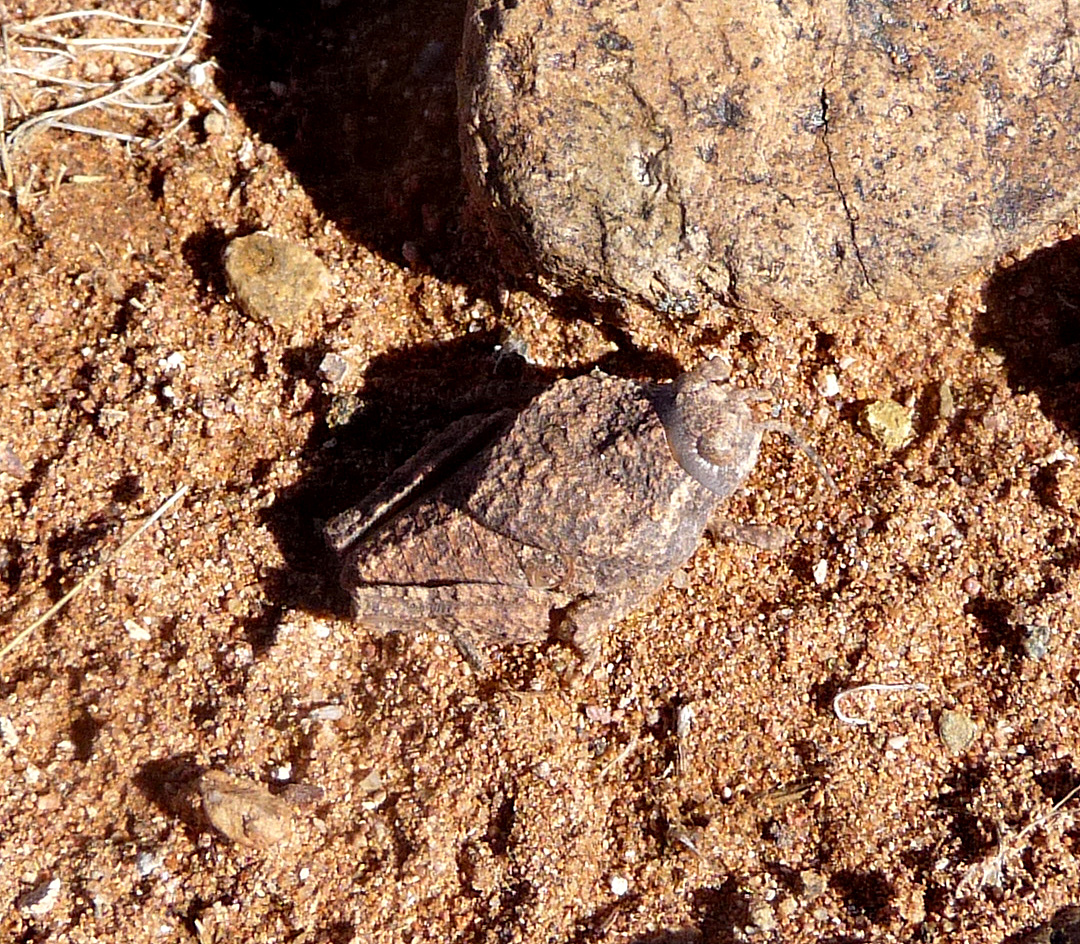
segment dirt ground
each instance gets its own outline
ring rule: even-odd
[[[454,70],[462,2],[207,3],[183,56],[143,83],[109,105],[60,118],[113,136],[19,122],[89,95],[139,74],[179,45],[200,9],[195,0],[114,0],[107,9],[151,24],[95,17],[29,22],[71,5],[7,0],[1,93],[8,136],[0,217],[0,646],[0,746],[0,939],[11,941],[589,942],[862,941],[1018,942],[1078,902],[1080,829],[1070,791],[1080,783],[1078,457],[1080,256],[1075,219],[953,290],[909,309],[846,313],[810,324],[796,313],[714,311],[679,318],[593,305],[507,283],[462,212],[455,125]],[[351,622],[318,531],[449,421],[523,383],[589,370],[662,380],[712,354],[730,358],[740,382],[773,391],[777,412],[816,446],[839,486],[831,494],[805,457],[774,435],[754,475],[729,505],[733,518],[788,528],[794,537],[780,552],[709,540],[661,594],[614,628],[591,675],[562,644],[505,650],[478,676],[439,633],[379,638]],[[265,229],[313,250],[330,270],[327,299],[289,324],[265,325],[240,313],[225,287],[220,252],[230,238]],[[291,831],[260,846],[235,844],[210,825],[196,784],[211,769],[261,784],[290,804]],[[866,407],[888,397],[913,408],[912,441],[891,450],[865,429]],[[43,625],[18,636],[85,575],[88,587]],[[188,491],[130,545],[118,546],[180,486]],[[172,45],[70,42],[101,36],[167,38]],[[508,347],[530,355],[521,376],[506,376]],[[328,352],[349,364],[340,381],[319,370]]]

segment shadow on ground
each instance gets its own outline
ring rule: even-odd
[[[455,71],[465,13],[465,0],[323,0],[319,2],[282,2],[278,0],[213,0],[211,53],[221,67],[216,82],[253,131],[277,148],[318,209],[353,238],[396,263],[415,252],[439,272],[462,264],[451,257],[457,242],[462,187],[457,139]]]
[[[975,326],[976,343],[996,350],[1003,356],[1010,386],[1017,393],[1031,392],[1038,395],[1042,411],[1060,429],[1076,440],[1080,436],[1080,237],[1075,237],[1036,252],[1018,264],[995,271],[984,291],[985,312]]]

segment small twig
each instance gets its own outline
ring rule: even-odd
[[[841,722],[852,725],[868,725],[872,722],[868,719],[845,713],[840,706],[841,700],[855,694],[868,691],[882,692],[889,691],[913,691],[924,692],[929,690],[928,686],[922,683],[895,683],[891,684],[879,683],[872,683],[840,691],[833,698],[832,707],[836,716]]]
[[[92,82],[80,80],[62,78],[40,73],[35,71],[11,67],[0,68],[0,73],[25,77],[40,82],[83,89],[110,87],[114,83],[102,82]]]
[[[1035,819],[1017,834],[1015,842],[1018,842],[1035,829],[1048,822],[1053,817],[1074,797],[1080,794],[1080,784],[1070,790],[1062,799],[1058,801],[1045,813]]]
[[[146,150],[154,150],[161,146],[181,131],[185,127],[190,124],[190,117],[184,117],[163,135],[156,139],[144,139],[143,146]]]
[[[636,732],[622,751],[602,768],[597,775],[597,782],[602,781],[610,770],[617,766],[627,759],[637,748],[639,744],[639,738]]]
[[[97,17],[139,26],[156,27],[181,31],[185,28],[181,25],[173,22],[133,18],[107,10],[93,9],[82,9],[43,16],[22,24],[16,24],[9,27],[12,32],[20,32],[29,30],[40,25],[71,19]]]
[[[15,184],[14,173],[9,158],[7,147],[6,122],[6,101],[3,95],[0,95],[0,169],[2,169],[6,186],[9,192],[15,193]]]
[[[165,100],[154,101],[146,100],[133,99],[129,101],[118,101],[115,104],[122,108],[127,108],[137,110],[156,110],[167,109],[173,107],[173,102]]]
[[[55,65],[77,62],[77,57],[72,53],[52,47],[20,46],[19,51],[23,53],[36,53],[50,56],[51,58],[38,64],[41,68],[50,69]],[[10,56],[6,55],[5,59],[7,66],[11,68]]]
[[[114,560],[182,498],[190,488],[185,484],[180,487],[145,521],[109,555],[102,560],[59,600],[29,626],[18,634],[0,650],[0,662],[42,625],[54,617],[71,599],[81,592],[102,569]]]
[[[60,38],[55,41],[66,46],[100,47],[108,51],[120,51],[116,46],[126,43],[132,46],[174,46],[177,40],[164,37],[76,37],[67,39]],[[123,51],[138,54],[150,54],[146,51],[124,48]]]
[[[58,121],[54,121],[51,126],[57,128],[83,134],[118,140],[123,142],[143,144],[152,140],[145,137],[122,132],[116,132],[104,129],[100,129],[90,126]]]
[[[4,61],[6,67],[10,68],[11,64],[10,50],[8,44],[8,25],[5,23],[0,25],[0,48],[2,48]]]

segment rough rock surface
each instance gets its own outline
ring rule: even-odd
[[[1054,2],[926,4],[792,0],[751,6],[717,0],[644,4],[566,0],[472,0],[466,27],[459,89],[464,162],[475,205],[523,264],[539,264],[565,284],[583,284],[595,293],[635,296],[663,310],[693,310],[716,301],[754,308],[776,303],[808,311],[837,309],[858,300],[905,300],[946,284],[1035,235],[1076,205],[1075,162],[1070,144],[1080,129],[1073,16]]]

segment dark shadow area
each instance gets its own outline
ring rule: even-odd
[[[222,263],[223,252],[230,238],[220,229],[211,227],[188,237],[181,246],[181,253],[196,279],[210,292],[221,297],[226,296],[228,289]],[[239,236],[250,235],[247,230],[232,235]]]
[[[884,923],[893,909],[893,904],[896,894],[894,886],[886,879],[883,873],[873,870],[862,872],[849,870],[840,872],[833,876],[830,884],[843,901],[846,911],[854,917],[864,917],[874,924]]]
[[[751,923],[749,899],[735,876],[729,876],[721,886],[698,889],[693,896],[693,906],[696,919],[704,940],[716,944],[741,940],[741,930]]]
[[[953,845],[951,851],[958,862],[967,865],[980,860],[995,848],[996,838],[991,828],[986,825],[976,811],[975,804],[982,781],[986,779],[988,772],[983,764],[974,764],[960,770],[946,781],[946,786],[933,802],[931,808],[950,820],[949,831]]]
[[[974,617],[978,624],[978,633],[980,641],[985,649],[991,653],[999,648],[1011,656],[1018,658],[1023,656],[1022,636],[1012,617],[1015,608],[1015,604],[1005,600],[980,595],[964,605],[964,612]]]
[[[47,555],[52,566],[45,585],[51,601],[59,600],[75,581],[89,568],[97,564],[108,539],[113,534],[120,523],[118,519],[99,512],[76,525],[50,536],[47,546]]]
[[[642,937],[633,938],[633,944],[703,944],[705,939],[700,931],[692,928],[685,929],[672,929],[666,930]]]
[[[1003,944],[1080,944],[1080,906],[1071,905],[1058,909],[1050,921],[1038,927],[1018,932],[1009,936],[1003,940]]]
[[[455,72],[465,14],[465,0],[322,0],[316,3],[273,0],[213,0],[210,52],[221,66],[217,84],[255,132],[279,151],[318,209],[336,222],[349,236],[395,262],[418,258],[442,274],[459,263],[450,260],[455,251],[462,191],[457,135]]]
[[[861,683],[851,676],[858,669],[858,665],[866,650],[866,646],[862,645],[846,657],[851,671],[842,674],[834,673],[827,678],[812,685],[810,690],[811,702],[819,714],[835,716],[834,700],[839,693],[858,688]],[[850,705],[842,704],[842,708],[851,709]]]
[[[1020,263],[994,273],[984,290],[985,312],[975,326],[975,340],[981,345],[995,349],[1004,356],[1010,387],[1016,392],[1034,392],[1039,398],[1042,411],[1061,429],[1074,438],[1080,435],[1080,237],[1075,237],[1034,253]]]
[[[22,545],[16,538],[8,538],[0,543],[0,579],[5,585],[5,592],[9,597],[19,590],[26,564]]]
[[[171,757],[149,761],[141,766],[134,778],[135,785],[148,801],[169,817],[179,819],[193,835],[202,829],[205,823],[198,793],[197,780],[206,769],[195,762],[193,753],[185,753]]]
[[[1052,769],[1047,770],[1035,776],[1037,782],[1050,802],[1054,804],[1062,803],[1075,790],[1080,789],[1080,778],[1070,763],[1064,763]]]
[[[103,725],[84,706],[77,709],[75,717],[69,726],[69,738],[75,749],[75,760],[82,762],[89,761],[94,754],[94,743],[99,732]]]

